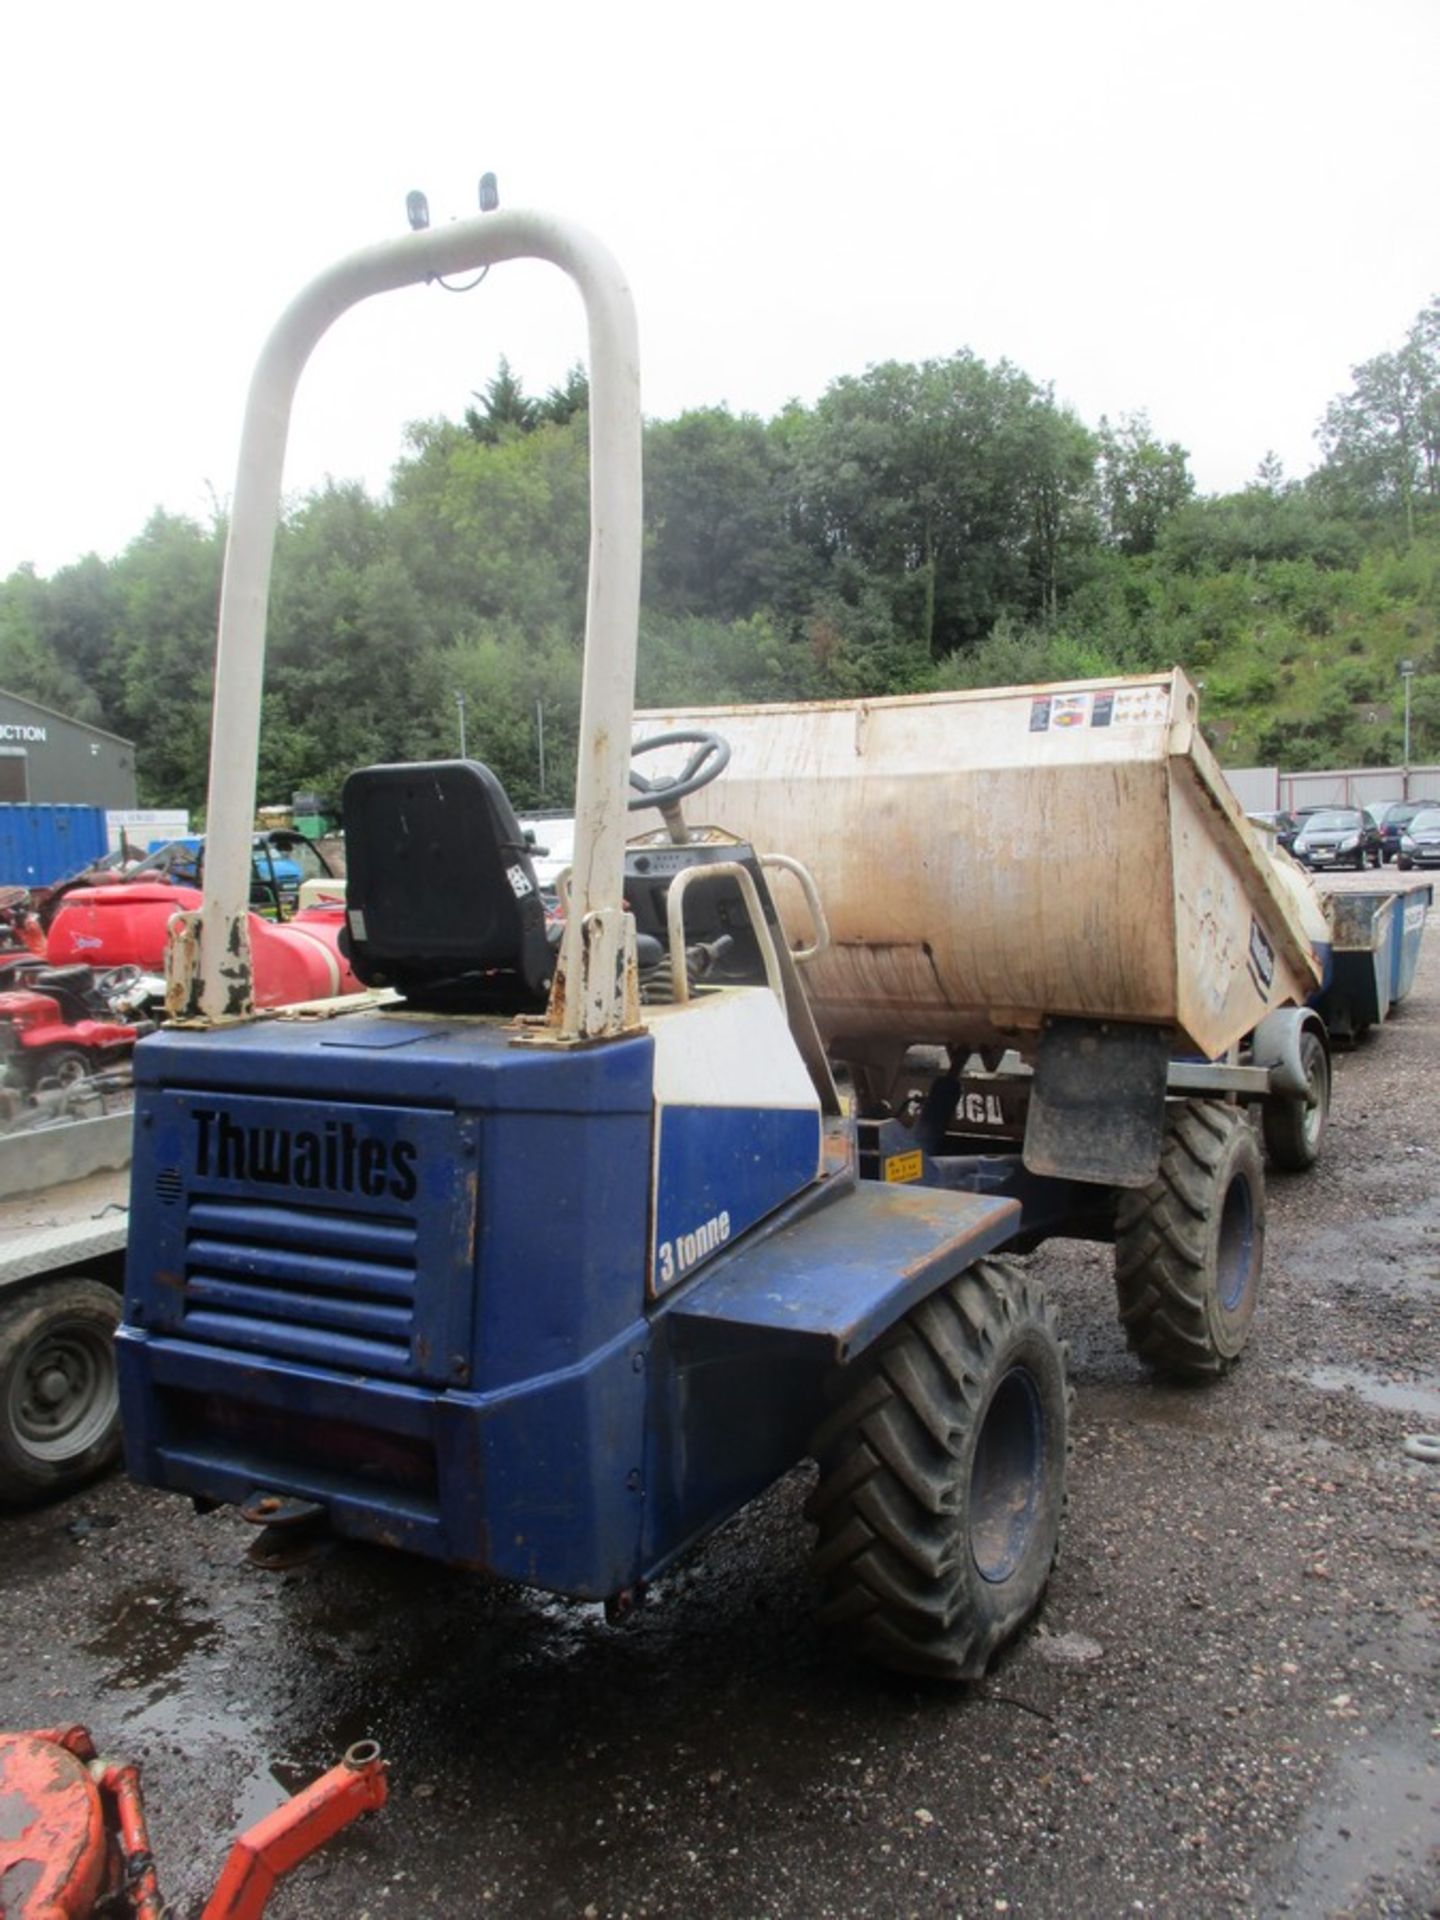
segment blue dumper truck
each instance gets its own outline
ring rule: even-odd
[[[945,1678],[973,1677],[1040,1602],[1056,1549],[1064,1500],[1069,1406],[1064,1346],[1040,1281],[1010,1254],[1052,1231],[1115,1238],[1117,1210],[1130,1209],[1122,1300],[1136,1349],[1181,1378],[1213,1378],[1244,1347],[1260,1282],[1265,1204],[1260,1145],[1232,1096],[1239,1087],[1289,1117],[1301,1159],[1318,1103],[1305,954],[1252,903],[1236,953],[1216,934],[1215,963],[1269,984],[1245,990],[1217,969],[1206,988],[1269,1038],[1245,1055],[1175,1063],[1176,1033],[1073,1020],[1041,1043],[1034,1151],[990,1154],[968,1182],[863,1176],[854,1084],[838,1083],[805,979],[824,934],[798,954],[783,932],[772,881],[816,892],[799,864],[695,819],[695,795],[723,772],[730,748],[719,728],[669,728],[631,748],[640,554],[640,416],[634,312],[616,262],[586,233],[537,213],[497,212],[382,243],[342,261],[299,295],[270,336],[251,387],[222,593],[203,905],[171,927],[168,1026],[139,1045],[128,1275],[117,1352],[128,1467],[137,1480],[240,1509],[272,1544],[327,1530],[621,1610],[688,1547],[807,1455],[820,1463],[811,1505],[824,1622],[845,1645],[895,1669]],[[578,283],[589,324],[592,542],[573,860],[561,923],[549,924],[524,835],[495,777],[469,760],[359,769],[345,790],[347,953],[367,993],[276,1017],[254,1014],[246,916],[267,588],[291,395],[308,355],[337,314],[371,294],[525,256],[552,261]],[[656,830],[631,836],[632,814],[659,809]]]

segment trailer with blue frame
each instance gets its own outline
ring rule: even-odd
[[[820,906],[804,868],[722,828],[693,825],[683,804],[723,771],[729,745],[710,729],[669,730],[631,747],[641,531],[637,354],[630,297],[613,259],[586,234],[537,214],[490,213],[353,254],[302,292],[270,337],[251,386],[222,591],[203,906],[173,924],[167,990],[174,1024],[139,1045],[131,1238],[119,1362],[127,1459],[138,1480],[237,1507],[272,1539],[323,1527],[621,1610],[680,1553],[809,1453],[821,1469],[811,1502],[824,1621],[852,1649],[906,1672],[974,1677],[1042,1599],[1064,1502],[1069,1401],[1063,1344],[1042,1285],[1009,1254],[1035,1226],[1085,1232],[1110,1188],[1037,1173],[1023,1191],[864,1178],[854,1113],[834,1079],[803,978],[825,935],[796,955],[783,938],[770,882],[782,870]],[[551,260],[579,284],[590,329],[592,544],[572,878],[559,941],[548,926],[525,836],[494,776],[468,760],[358,770],[345,789],[348,951],[368,994],[299,1016],[255,1017],[245,921],[267,592],[291,393],[309,353],[338,313],[370,294],[523,256]],[[1262,1269],[1263,1179],[1255,1140],[1229,1107],[1202,1095],[1185,1106],[1187,1217],[1159,1205],[1134,1280],[1152,1360],[1190,1378],[1223,1372],[1246,1341]],[[1157,1050],[1116,1035],[1123,1064],[1095,1080],[1092,1112],[1137,1072],[1152,1103]],[[664,829],[627,842],[628,814],[658,807]],[[657,777],[631,755],[679,749],[680,771]],[[1071,1071],[1052,1090],[1073,1116],[1086,1095]]]

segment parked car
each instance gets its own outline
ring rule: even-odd
[[[1322,808],[1303,816],[1292,849],[1295,857],[1311,868],[1350,866],[1360,870],[1368,863],[1378,868],[1382,863],[1380,832],[1368,814],[1361,808]]]
[[[1435,808],[1438,803],[1432,799],[1408,801],[1392,801],[1379,808],[1378,818],[1381,832],[1382,856],[1386,861],[1396,859],[1401,849],[1401,837],[1416,815],[1422,811]]]
[[[1277,844],[1286,851],[1291,851],[1300,824],[1298,816],[1288,810],[1269,810],[1249,813],[1247,818],[1273,836]]]
[[[1415,867],[1440,866],[1440,807],[1431,804],[1417,807],[1400,832],[1398,844],[1398,867],[1407,870]]]

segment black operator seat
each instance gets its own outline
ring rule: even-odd
[[[498,778],[486,767],[469,759],[375,766],[354,771],[344,783],[342,802],[347,869],[346,924],[341,943],[357,976],[369,986],[395,988],[410,1005],[434,1010],[526,1013],[544,1008],[554,964],[541,895],[522,830]]]
[[[87,963],[75,963],[52,968],[45,967],[29,974],[20,984],[50,996],[57,1002],[62,1019],[68,1024],[75,1024],[84,1019],[95,1017],[97,1010],[92,1003],[95,986],[95,972]]]

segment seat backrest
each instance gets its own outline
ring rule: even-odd
[[[541,898],[525,840],[503,788],[490,770],[471,760],[373,766],[350,774],[342,798],[347,869],[345,951],[357,976],[368,985],[394,987],[413,1005],[456,1010],[531,1012],[544,1004],[553,965]]]
[[[45,968],[31,976],[26,984],[50,996],[57,1002],[63,1020],[72,1025],[94,1013],[91,1002],[95,987],[95,973],[88,963],[78,963]]]

